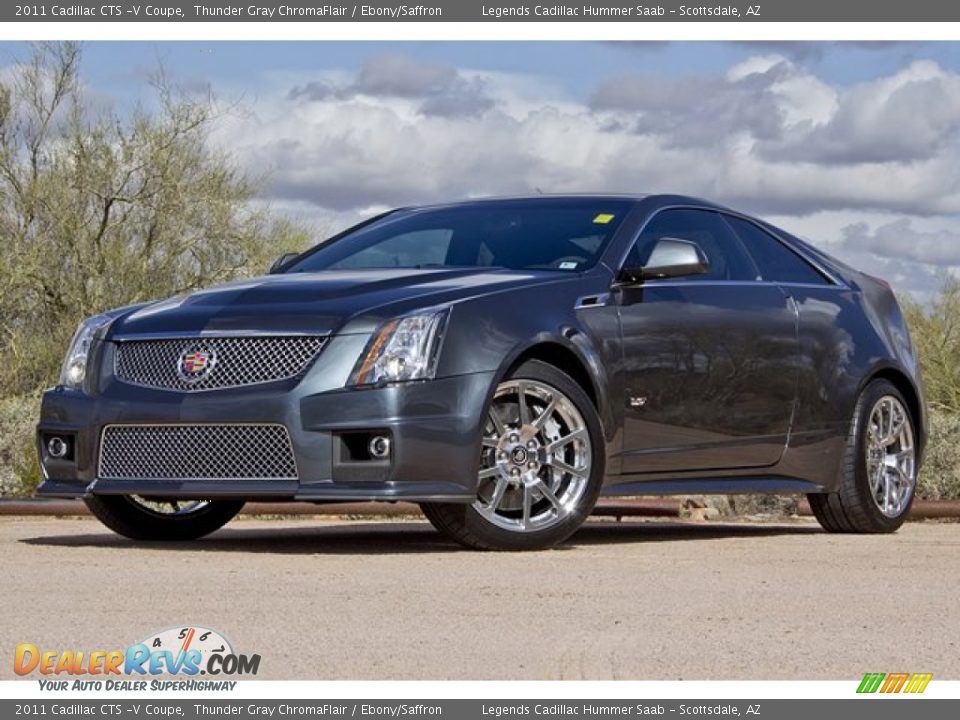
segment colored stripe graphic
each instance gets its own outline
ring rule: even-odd
[[[880,690],[881,693],[899,693],[909,677],[909,673],[892,673],[888,675],[886,680]]]
[[[908,693],[916,694],[923,693],[933,677],[933,673],[866,673],[857,689],[856,693],[869,694],[880,692],[885,694]]]
[[[866,673],[863,678],[860,685],[857,690],[857,693],[875,693],[878,689],[885,676],[885,673]]]
[[[911,677],[904,691],[906,693],[923,693],[932,678],[932,673],[914,673]]]

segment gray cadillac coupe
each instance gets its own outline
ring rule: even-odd
[[[39,495],[83,498],[96,516],[116,532],[140,540],[193,539],[225,525],[248,499],[328,502],[369,500],[418,502],[434,527],[466,546],[490,549],[535,549],[561,542],[582,525],[600,495],[763,492],[806,493],[822,527],[835,532],[890,532],[902,525],[912,502],[925,436],[926,416],[913,344],[889,285],[851,268],[765,222],[701,200],[663,195],[530,197],[397,209],[364,222],[299,255],[280,258],[269,275],[102,314],[83,322],[69,348],[59,384],[45,393],[37,441],[44,477]]]

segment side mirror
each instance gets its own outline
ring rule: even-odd
[[[289,252],[283,254],[272,263],[269,270],[269,274],[278,274],[282,272],[289,263],[292,260],[298,256],[298,253]]]
[[[691,241],[668,237],[663,237],[658,240],[645,265],[637,268],[624,268],[620,277],[629,282],[637,282],[648,279],[667,278],[686,276],[707,273],[709,266],[709,262],[697,244]]]

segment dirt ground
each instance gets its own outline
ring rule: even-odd
[[[305,517],[279,520],[239,519],[203,541],[160,545],[130,542],[112,534],[92,519],[1,517],[0,522],[0,642],[9,660],[0,663],[0,679],[13,679],[11,657],[16,643],[31,642],[48,649],[120,649],[173,625],[200,625],[221,631],[239,652],[261,654],[260,679],[852,679],[868,671],[932,672],[939,679],[960,679],[960,614],[957,609],[960,568],[960,524],[910,523],[894,536],[829,536],[809,519],[777,524],[656,521],[591,521],[560,549],[536,553],[479,553],[459,550],[421,521],[334,521]]]

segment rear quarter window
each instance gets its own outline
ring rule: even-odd
[[[804,259],[772,235],[751,222],[732,216],[723,216],[740,239],[754,260],[764,280],[783,283],[828,285],[830,284],[824,276]]]

